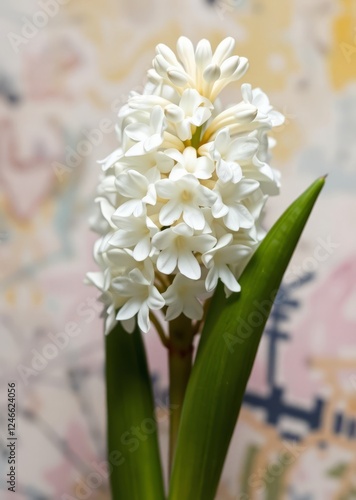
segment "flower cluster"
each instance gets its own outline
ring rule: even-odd
[[[94,248],[95,259],[101,270],[87,274],[88,281],[100,289],[105,307],[107,332],[119,319],[127,331],[132,331],[137,320],[140,328],[147,333],[153,311],[163,309],[168,322],[182,314],[194,320],[201,320],[203,313],[203,302],[216,287],[219,279],[224,283],[227,294],[240,291],[238,279],[249,258],[264,235],[260,224],[262,212],[267,196],[277,194],[279,188],[278,173],[269,166],[269,150],[272,144],[267,132],[283,122],[283,116],[272,108],[266,94],[246,83],[241,86],[242,102],[224,107],[218,97],[224,86],[241,78],[249,67],[247,59],[233,54],[235,41],[226,37],[213,52],[208,40],[201,40],[195,48],[189,39],[182,37],[177,41],[177,55],[165,45],[158,44],[152,68],[148,72],[148,81],[141,95],[133,91],[120,111],[117,129],[120,147],[102,162],[103,173],[98,190],[97,203],[98,211],[92,226],[101,235]]]

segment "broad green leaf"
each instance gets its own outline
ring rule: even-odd
[[[106,337],[106,376],[107,392],[108,456],[109,468],[111,472],[110,478],[113,500],[161,500],[165,499],[159,452],[157,430],[151,386],[147,365],[145,351],[140,331],[136,330],[133,334],[127,334],[119,324]]]
[[[245,390],[253,365],[262,333],[284,273],[315,202],[325,182],[323,178],[318,180],[288,208],[269,232],[250,261],[240,280],[242,291],[226,300],[222,284],[219,285],[213,298],[202,334],[201,340],[189,383],[183,407],[176,452],[173,464],[169,500],[213,500],[215,495],[224,462],[242,402]]]

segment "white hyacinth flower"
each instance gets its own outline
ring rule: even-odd
[[[201,207],[212,206],[216,198],[216,194],[212,191],[200,183],[195,176],[188,174],[176,180],[167,179],[161,180],[156,183],[156,189],[159,196],[168,202],[161,208],[159,219],[162,226],[167,226],[172,224],[182,217],[184,221],[188,225],[194,229],[199,230],[203,229],[205,223],[205,219]]]
[[[195,254],[203,254],[214,247],[217,240],[212,236],[208,234],[202,234],[194,235],[194,229],[183,223],[177,225],[156,233],[152,240],[153,245],[159,250],[161,250],[157,260],[157,267],[159,271],[170,276],[175,271],[176,265],[181,274],[193,280],[198,280],[201,276],[201,268]]]
[[[203,307],[198,298],[206,295],[206,289],[204,280],[193,281],[178,273],[174,278],[172,283],[163,295],[167,307],[166,319],[170,321],[176,318],[181,314],[185,315],[189,318],[195,320],[200,320],[203,315]]]
[[[162,296],[154,285],[154,271],[149,270],[146,274],[138,269],[134,269],[127,274],[129,275],[116,278],[113,282],[113,287],[122,297],[127,298],[124,304],[120,309],[117,315],[117,320],[128,320],[132,318],[137,314],[138,318],[138,324],[142,331],[148,332],[150,325],[149,316],[150,310],[159,310],[164,306],[165,302]]]
[[[217,285],[219,277],[229,291],[239,292],[241,288],[230,268],[229,265],[234,265],[238,255],[240,259],[244,257],[250,252],[250,248],[247,246],[237,244],[233,244],[233,236],[230,232],[220,238],[216,246],[204,254],[202,258],[203,262],[209,270],[206,280],[206,287],[207,291],[213,291]]]
[[[155,311],[162,310],[168,322],[183,314],[197,324],[203,319],[203,306],[221,279],[227,295],[240,291],[239,276],[264,235],[261,223],[267,195],[278,194],[280,174],[269,165],[272,140],[268,134],[272,128],[283,123],[283,116],[272,107],[267,96],[258,88],[254,90],[248,83],[241,86],[241,101],[223,108],[218,96],[227,85],[240,79],[248,69],[248,59],[234,54],[235,42],[231,37],[223,40],[214,51],[207,40],[201,40],[196,47],[184,36],[178,40],[176,53],[162,43],[157,46],[153,66],[148,73],[148,81],[142,93],[132,92],[127,103],[120,109],[117,129],[120,146],[102,162],[102,175],[98,188],[97,206],[98,212],[93,219],[94,229],[101,235],[95,246],[94,257],[101,271],[88,273],[87,282],[99,288],[105,309],[107,333],[119,320],[127,331],[133,331],[136,321],[143,332],[149,331],[151,318],[158,322]]]

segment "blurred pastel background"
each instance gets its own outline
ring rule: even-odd
[[[214,45],[227,35],[237,38],[237,52],[250,58],[250,69],[244,80],[262,88],[276,107],[286,115],[286,123],[277,131],[273,165],[283,172],[282,196],[270,200],[266,223],[268,228],[289,203],[318,176],[329,172],[328,181],[286,275],[283,290],[269,322],[247,392],[245,403],[229,453],[216,500],[351,500],[356,498],[356,33],[356,5],[354,0],[183,0],[177,2],[170,0],[26,0],[0,1],[0,332],[0,448],[1,500],[111,499],[106,478],[80,497],[77,492],[105,458],[105,405],[103,375],[103,337],[95,290],[82,284],[86,271],[95,269],[91,251],[95,236],[87,229],[99,172],[97,163],[117,146],[114,129],[116,113],[131,89],[141,90],[158,42],[173,46],[182,33],[196,42],[205,36]],[[5,440],[7,382],[17,380],[18,416],[18,481],[16,494],[8,492],[4,481],[7,456]],[[160,413],[162,454],[166,455],[167,417],[167,383],[165,354],[153,332],[146,336],[157,406]],[[233,101],[240,89],[237,83],[226,94]],[[49,347],[55,337],[58,349]]]

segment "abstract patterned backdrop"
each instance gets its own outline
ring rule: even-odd
[[[0,444],[1,498],[23,500],[110,499],[106,478],[95,473],[105,458],[105,404],[103,378],[103,337],[95,290],[82,284],[86,271],[93,270],[92,247],[95,236],[87,229],[99,170],[96,162],[116,147],[114,128],[116,113],[132,88],[141,89],[157,43],[173,44],[182,33],[195,42],[204,36],[214,43],[229,35],[237,38],[237,50],[252,62],[246,80],[268,92],[274,105],[288,117],[285,124],[277,133],[278,145],[274,151],[274,165],[283,171],[283,195],[270,201],[265,226],[269,226],[283,210],[318,174],[331,174],[288,271],[262,343],[219,489],[218,500],[350,500],[356,498],[356,123],[356,3],[352,0],[193,0],[189,1],[81,0],[1,1],[0,88],[0,324],[1,331]],[[17,381],[18,429],[18,492],[9,494],[4,480],[6,468],[6,383]],[[154,333],[146,336],[161,427],[162,454],[166,453],[167,415],[167,381],[165,356]],[[230,98],[239,87],[230,88]]]

